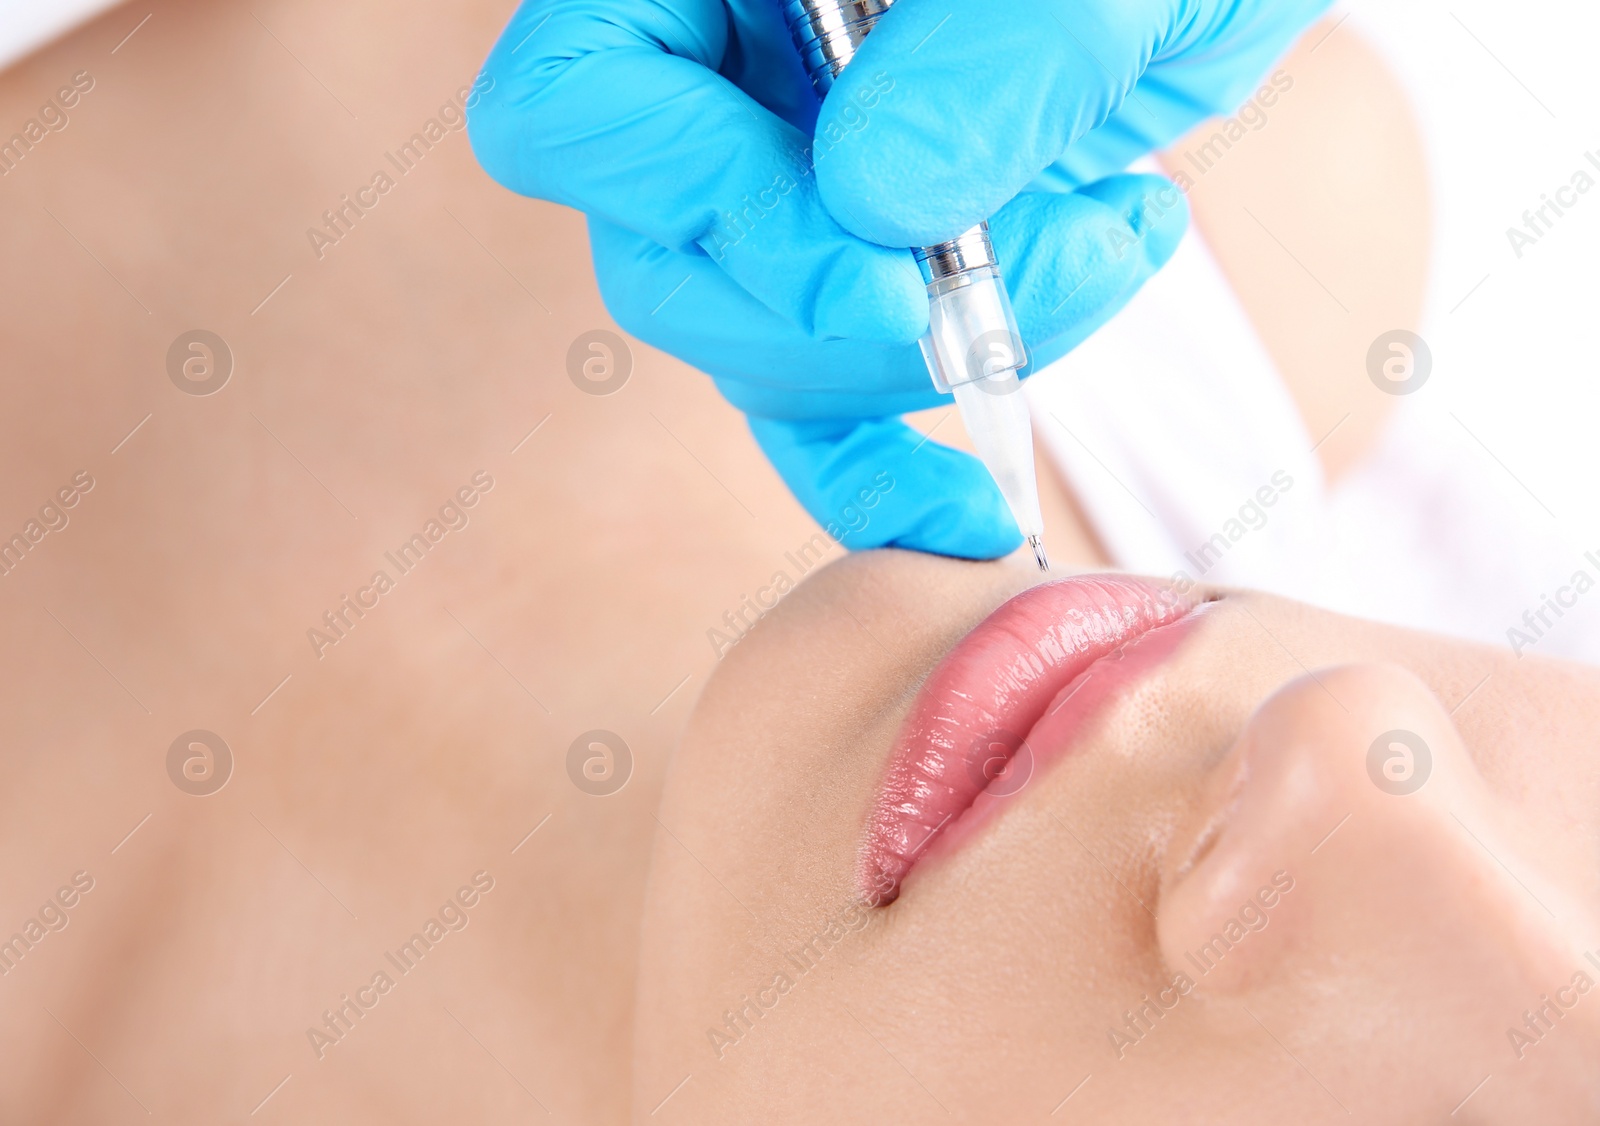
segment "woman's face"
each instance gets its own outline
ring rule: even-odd
[[[1347,619],[1260,594],[1171,590],[1105,576],[1059,580],[1000,607],[1038,580],[1014,568],[884,552],[856,556],[813,575],[726,656],[692,720],[664,799],[644,928],[634,1104],[639,1121],[1488,1122],[1593,1122],[1600,1113],[1600,762],[1590,745],[1600,704],[1596,673]]]

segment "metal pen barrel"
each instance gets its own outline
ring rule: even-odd
[[[790,33],[819,98],[825,97],[838,76],[851,61],[875,23],[889,10],[895,0],[785,0],[783,9]],[[997,267],[986,220],[946,242],[914,250],[926,284],[959,276],[974,270]]]
[[[985,220],[947,241],[913,250],[930,299],[929,331],[919,343],[937,391],[953,395],[971,440],[1029,544],[1040,569],[1048,570],[1034,462],[1030,416],[1017,374],[1028,362]],[[791,35],[819,98],[824,97],[894,0],[784,0],[783,10]]]

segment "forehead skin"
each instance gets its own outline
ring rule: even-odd
[[[1036,776],[1020,797],[961,851],[918,867],[899,902],[866,914],[852,907],[860,832],[893,738],[922,680],[955,642],[1007,598],[1039,580],[1020,568],[877,551],[850,557],[813,575],[728,654],[698,705],[668,783],[646,916],[638,1018],[635,1108],[650,1109],[688,1072],[696,1079],[669,1103],[674,1115],[735,1120],[789,1106],[802,1122],[838,1095],[816,1077],[865,1069],[877,1076],[862,1118],[938,1109],[891,1056],[940,1079],[947,1102],[975,1090],[997,1098],[992,1053],[943,1050],[950,1045],[1003,1045],[1018,1114],[1038,1111],[1031,1084],[1104,1047],[1104,1029],[1080,1013],[1110,1011],[1160,983],[1152,911],[1167,841],[1190,814],[1208,775],[1255,708],[1278,687],[1325,666],[1383,660],[1412,670],[1448,708],[1472,695],[1455,717],[1469,750],[1494,789],[1540,808],[1555,854],[1593,846],[1594,781],[1575,780],[1560,748],[1582,746],[1593,674],[1332,615],[1263,595],[1230,594],[1147,681],[1103,713],[1075,752]],[[710,1032],[784,974],[796,979],[772,1018],[730,1048]],[[1243,1075],[1278,1074],[1270,1060],[1163,1059],[1167,1077],[1192,1069],[1197,1083],[1230,1066]],[[789,955],[828,929],[848,937],[804,976]],[[1515,752],[1526,738],[1546,749],[1539,757]]]

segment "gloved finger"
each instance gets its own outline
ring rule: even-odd
[[[1174,59],[1154,64],[1141,77],[1126,101],[1100,126],[1070,144],[1066,150],[1029,185],[1040,190],[1068,191],[1127,168],[1133,161],[1173,144],[1205,118],[1218,114],[1237,114],[1253,93],[1270,99],[1263,104],[1271,105],[1293,85],[1293,77],[1280,70],[1269,75],[1276,53],[1258,49],[1241,65],[1238,57],[1221,51],[1212,59]],[[1206,97],[1196,97],[1196,90],[1206,90]]]
[[[590,241],[602,297],[615,321],[632,336],[688,362],[713,377],[731,403],[747,413],[797,418],[884,417],[936,406],[940,400],[931,383],[919,348],[914,344],[890,345],[840,338],[813,338],[763,305],[706,258],[669,250],[620,226],[592,217],[589,222]]]
[[[1025,192],[1003,208],[990,224],[996,252],[1011,294],[1018,325],[1030,353],[1030,373],[1073,349],[1120,310],[1145,282],[1171,258],[1188,226],[1188,208],[1182,192],[1170,181],[1154,175],[1122,174],[1092,183],[1072,193]]]
[[[1189,100],[1188,113],[1174,114],[1136,105],[1120,123],[1125,127],[1148,108],[1151,123],[1140,139],[1159,146],[1175,138],[1188,125],[1231,105],[1329,0],[1044,0],[996,7],[992,0],[899,0],[876,25],[827,97],[816,125],[819,137],[866,91],[889,87],[872,111],[869,126],[844,135],[816,167],[823,198],[841,223],[862,237],[889,245],[921,245],[948,239],[995,212],[1078,140],[1116,114],[1149,67],[1161,66],[1175,96]],[[1178,81],[1185,67],[1197,70],[1206,81]]]
[[[810,338],[761,305],[709,262],[669,250],[614,224],[591,218],[590,235],[602,294],[615,320],[631,334],[708,372],[733,404],[749,414],[793,419],[884,418],[948,402],[933,391],[920,350],[913,346],[888,346],[848,340]],[[1187,207],[1176,187],[1159,176],[1120,175],[1069,194],[1025,193],[1003,208],[990,225],[1023,336],[1034,358],[1030,371],[1065,352],[1106,321],[1171,254],[1186,227]]]
[[[820,202],[805,133],[716,73],[729,47],[729,13],[720,0],[569,0],[557,5],[530,0],[518,9],[489,56],[477,101],[467,115],[474,152],[490,175],[515,191],[562,203],[626,227],[662,245],[712,261],[763,304],[808,333],[911,343],[926,327],[927,309],[919,274],[909,252],[866,243],[842,229]],[[792,62],[794,81],[805,81]]]
[[[978,459],[927,439],[898,419],[851,421],[791,421],[751,417],[750,425],[759,445],[805,509],[832,536],[852,550],[889,546],[970,559],[996,559],[1018,549],[1023,539],[998,489]]]

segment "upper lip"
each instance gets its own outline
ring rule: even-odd
[[[1170,587],[1125,576],[1099,575],[1070,578],[1033,587],[1008,601],[963,638],[943,659],[924,684],[899,732],[866,827],[859,878],[868,901],[883,904],[895,899],[906,873],[950,822],[963,815],[993,778],[992,762],[1016,752],[1057,696],[1097,661],[1116,652],[1148,632],[1184,618],[1203,599],[1180,596]]]

